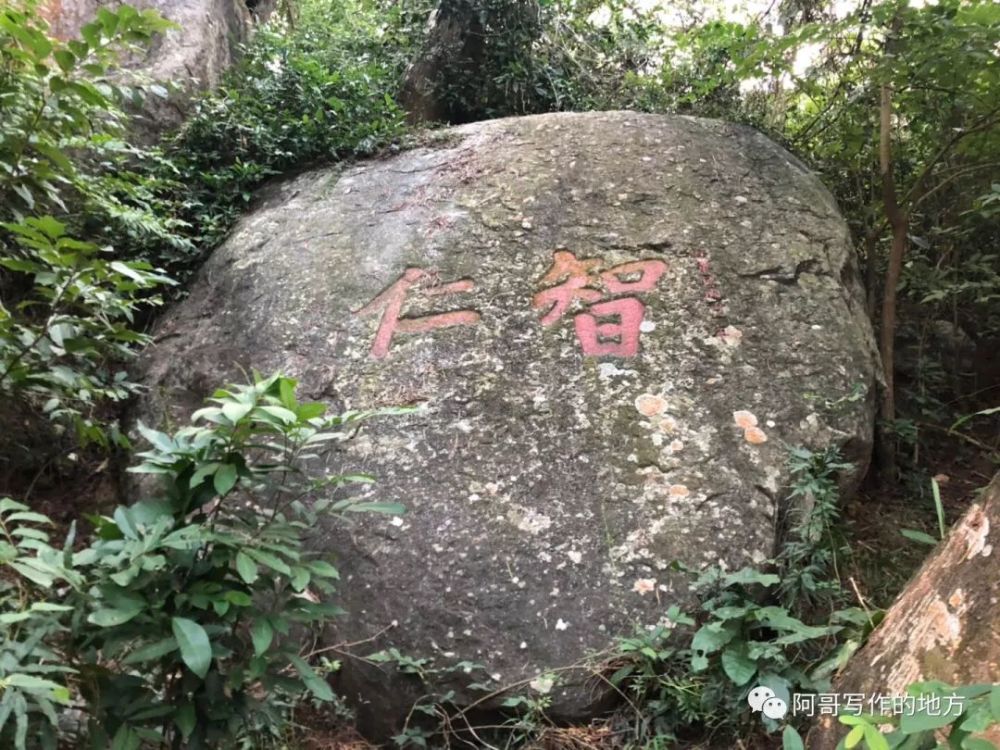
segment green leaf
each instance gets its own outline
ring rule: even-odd
[[[137,429],[144,438],[156,448],[165,453],[172,453],[177,448],[169,435],[152,429],[148,427],[140,421],[137,424]]]
[[[803,741],[801,737],[794,727],[788,725],[783,729],[782,736],[782,750],[805,750]]]
[[[734,606],[730,605],[717,608],[712,610],[712,615],[716,618],[720,620],[738,619],[743,617],[754,608],[750,605],[744,606]]]
[[[207,476],[212,475],[217,471],[221,464],[213,462],[201,466],[193,473],[189,481],[189,488],[193,489],[199,485]]]
[[[964,416],[955,422],[949,429],[949,431],[955,431],[957,427],[977,416],[985,416],[1000,413],[1000,406],[997,407],[989,408],[975,413]]]
[[[269,649],[273,639],[274,631],[269,621],[264,618],[259,618],[252,623],[251,630],[251,637],[254,649],[255,656],[261,656]]]
[[[40,570],[33,566],[28,558],[21,561],[14,561],[7,563],[10,567],[32,582],[44,588],[50,588],[55,580],[55,576],[49,572]]]
[[[994,719],[998,722],[1000,722],[1000,683],[991,689],[989,700],[990,708]]]
[[[984,703],[978,702],[973,704],[969,710],[964,714],[958,723],[958,731],[953,726],[951,736],[956,736],[962,733],[967,734],[979,734],[985,731],[995,723],[990,712],[989,707]]]
[[[812,626],[806,624],[789,614],[787,610],[780,606],[759,607],[754,615],[759,622],[774,629],[788,631],[802,636],[806,638],[820,638],[837,631],[839,628]]]
[[[66,49],[62,49],[54,51],[53,56],[61,69],[65,72],[70,72],[76,64],[76,58],[70,50]]]
[[[962,750],[998,750],[995,744],[985,739],[973,737],[967,737],[962,741],[961,746]]]
[[[254,560],[271,569],[287,576],[291,574],[291,570],[287,564],[274,554],[263,550],[254,549],[245,550]]]
[[[20,612],[0,614],[0,624],[6,625],[24,621],[29,619],[34,615],[29,611],[22,611]]]
[[[191,671],[200,678],[204,679],[211,665],[212,659],[211,644],[207,633],[201,625],[189,619],[174,616],[171,620],[172,630],[180,649],[182,659]]]
[[[231,464],[224,464],[219,467],[214,476],[213,483],[215,491],[220,495],[224,495],[228,493],[236,483],[238,475],[237,467]]]
[[[402,515],[406,513],[406,508],[402,504],[396,503],[362,502],[349,505],[344,510],[348,512],[368,512],[392,515]]]
[[[625,665],[614,673],[609,680],[612,685],[616,686],[620,686],[623,681],[634,673],[636,668],[634,665]],[[488,688],[488,692],[492,692],[492,688]]]
[[[747,655],[746,643],[741,642],[726,646],[721,655],[721,664],[726,675],[738,686],[746,684],[757,673],[757,663]]]
[[[196,725],[197,719],[195,708],[192,703],[184,703],[176,711],[173,718],[176,725],[182,736],[186,741],[194,731]]]
[[[314,560],[307,563],[307,567],[312,571],[315,576],[322,578],[340,579],[339,572],[335,566],[323,560]]]
[[[289,660],[298,672],[303,682],[309,690],[318,700],[326,702],[334,700],[334,694],[328,683],[317,675],[313,669],[304,660],[297,656],[289,656]]]
[[[305,589],[309,582],[311,577],[309,569],[297,566],[291,569],[292,573],[290,579],[290,583],[293,589],[297,592],[301,592]]]
[[[726,586],[735,584],[746,585],[754,584],[761,585],[766,587],[778,584],[781,579],[776,575],[763,573],[752,568],[744,568],[726,576],[723,580]]]
[[[142,739],[128,724],[122,724],[114,736],[111,743],[110,750],[139,750]]]
[[[22,511],[20,512],[16,512],[7,517],[7,522],[19,521],[50,525],[54,524],[48,517],[38,513],[27,511]]]
[[[955,717],[948,715],[947,713],[934,715],[927,713],[906,712],[901,715],[899,725],[899,729],[905,734],[914,734],[919,732],[941,728],[953,722]]]
[[[18,527],[10,532],[11,536],[16,537],[33,539],[37,541],[48,542],[50,538],[48,534],[32,527],[22,526],[24,527]]]
[[[261,406],[260,410],[278,419],[285,424],[289,425],[294,424],[299,420],[296,414],[290,410],[279,406]]]
[[[863,728],[864,737],[868,750],[890,750],[889,743],[876,726],[866,725]]]
[[[850,750],[858,745],[864,737],[864,725],[857,725],[847,735],[844,740],[844,747]]]
[[[33,220],[29,220],[32,226],[37,228],[47,236],[50,240],[57,240],[65,236],[66,230],[66,225],[51,216],[47,215]]]
[[[178,649],[177,639],[170,637],[142,647],[135,651],[123,660],[122,664],[136,664],[150,661],[154,661]]]
[[[29,691],[41,691],[45,692],[65,690],[65,686],[59,684],[49,680],[25,674],[15,673],[1,679],[6,686],[14,687]]]
[[[722,623],[714,622],[702,626],[695,634],[691,643],[691,650],[697,652],[703,652],[707,654],[713,653],[719,650],[733,639],[734,635],[734,631],[730,629],[722,627]]]
[[[28,506],[5,497],[5,498],[0,499],[0,514],[4,514],[13,511],[26,511],[30,510]]]
[[[233,423],[237,423],[242,419],[252,410],[253,406],[250,404],[230,402],[226,402],[221,407],[223,415]]]
[[[142,610],[143,606],[130,606],[122,609],[112,608],[104,608],[96,611],[87,618],[89,622],[100,627],[114,627],[128,622],[136,617]]]
[[[295,396],[295,381],[288,378],[279,378],[279,387],[280,401],[285,408],[294,412],[297,407]]]
[[[253,600],[250,595],[242,591],[235,590],[231,590],[225,593],[225,601],[226,601],[238,607],[247,607],[251,605]]]
[[[309,420],[323,415],[326,410],[326,406],[321,403],[306,403],[299,406],[297,410],[298,418],[301,420]]]
[[[900,531],[901,535],[910,540],[931,546],[936,546],[938,540],[923,531],[908,529],[901,529]]]
[[[254,583],[258,577],[258,571],[257,564],[244,552],[241,551],[237,553],[235,561],[237,571],[242,580],[248,584]]]

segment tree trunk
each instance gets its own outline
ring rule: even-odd
[[[894,351],[897,291],[907,243],[908,216],[898,203],[893,167],[891,130],[892,124],[892,88],[884,83],[881,87],[880,116],[880,144],[879,153],[883,203],[886,216],[892,230],[892,240],[883,294],[880,337],[880,352],[885,380],[881,403],[878,453],[880,471],[884,479],[890,480],[894,478],[896,462],[896,444],[892,426],[895,419]]]
[[[435,122],[455,122],[463,120],[462,114],[449,99],[449,88],[457,89],[464,84],[467,76],[474,77],[482,61],[484,33],[474,0],[442,0],[430,20],[426,41],[418,55],[411,63],[405,74],[401,94],[401,102],[407,113],[407,121],[412,124]]]
[[[863,648],[853,657],[837,680],[834,689],[838,694],[864,694],[867,699],[874,695],[904,696],[908,684],[937,679],[952,685],[1000,682],[1000,473],[996,475],[976,505],[972,506],[909,583]],[[806,745],[811,750],[833,750],[849,728],[826,715],[810,733]],[[1000,727],[994,725],[984,737],[996,743],[1000,740]]]

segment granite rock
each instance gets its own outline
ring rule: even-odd
[[[703,119],[611,112],[549,115],[482,122],[441,132],[430,145],[360,165],[312,171],[271,187],[204,267],[185,300],[165,315],[140,368],[151,394],[141,408],[148,419],[184,419],[215,387],[253,369],[296,376],[305,395],[341,410],[405,404],[422,406],[414,415],[371,423],[336,457],[336,467],[374,474],[369,499],[402,502],[409,510],[400,520],[376,516],[319,530],[315,543],[335,553],[342,571],[341,604],[349,611],[329,636],[333,643],[377,637],[369,651],[389,646],[444,666],[467,660],[484,666],[487,676],[448,672],[423,689],[453,690],[460,705],[481,695],[465,688],[470,680],[526,684],[547,669],[580,663],[621,637],[663,621],[668,604],[688,601],[687,580],[670,565],[738,567],[763,563],[775,551],[777,514],[788,492],[787,448],[839,446],[863,474],[871,448],[877,363],[847,227],[827,189],[791,155],[752,129]],[[396,729],[416,688],[403,689],[392,669],[348,660],[339,678],[341,689],[361,707],[362,723],[383,735]],[[552,691],[552,716],[587,717],[604,697],[583,671],[566,673]]]

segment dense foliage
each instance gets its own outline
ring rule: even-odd
[[[0,724],[3,747],[56,747],[60,705],[81,709],[90,748],[122,750],[150,743],[158,747],[258,747],[286,733],[287,708],[306,693],[322,703],[334,700],[332,690],[308,660],[304,637],[342,611],[330,601],[337,568],[305,546],[309,533],[323,519],[351,512],[402,513],[397,505],[315,499],[316,490],[369,481],[370,477],[323,472],[322,456],[373,412],[325,416],[323,404],[298,402],[293,380],[277,376],[219,391],[191,419],[191,425],[169,434],[139,426],[149,445],[132,471],[162,480],[153,497],[87,519],[94,530],[81,547],[74,528],[58,545],[50,538],[48,518],[11,499],[0,500]]]
[[[145,185],[127,166],[144,153],[123,141],[127,120],[124,106],[142,96],[142,90],[111,78],[118,53],[166,28],[166,22],[150,12],[139,13],[130,7],[101,11],[97,19],[84,27],[80,39],[65,43],[51,39],[29,5],[23,10],[9,8],[0,13],[0,260],[4,272],[0,279],[0,394],[75,427],[80,441],[106,441],[106,433],[93,414],[101,399],[122,400],[133,390],[119,364],[144,337],[129,328],[139,305],[159,302],[147,291],[169,281],[148,263],[126,257],[130,240],[148,236],[170,242],[175,218],[155,212],[145,200]],[[115,250],[112,238],[124,238],[126,247]]]
[[[381,47],[384,28],[357,2],[306,4],[299,8],[293,26],[283,19],[258,31],[241,60],[215,92],[198,101],[182,129],[164,142],[166,160],[155,165],[151,175],[170,184],[176,213],[190,226],[187,235],[195,248],[210,247],[221,239],[236,217],[248,207],[253,189],[272,176],[349,157],[369,155],[401,132],[403,115],[394,98],[402,61]],[[166,258],[165,262],[178,263],[180,272],[188,271],[197,256]],[[161,246],[147,251],[162,255],[166,249]]]

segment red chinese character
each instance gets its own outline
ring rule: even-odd
[[[541,280],[541,284],[563,283],[541,291],[534,296],[532,304],[535,309],[548,309],[541,319],[542,326],[552,325],[564,314],[574,299],[580,299],[586,302],[595,302],[601,299],[601,294],[597,289],[587,288],[591,284],[600,282],[591,278],[592,270],[601,263],[601,259],[588,259],[578,260],[573,253],[566,251],[555,251],[553,259],[553,266]]]
[[[480,314],[471,310],[461,310],[414,318],[405,318],[400,316],[407,292],[419,282],[434,279],[431,275],[419,268],[408,268],[399,279],[354,314],[364,315],[382,311],[382,316],[370,354],[377,359],[384,358],[388,354],[392,338],[395,333],[424,333],[434,329],[463,325],[472,326],[480,321]],[[426,296],[442,296],[471,291],[476,287],[472,280],[464,279],[458,281],[432,286],[421,287]]]
[[[564,315],[575,299],[591,305],[586,310],[574,316],[575,330],[585,356],[612,356],[631,357],[638,353],[639,336],[645,308],[641,301],[631,296],[598,302],[606,296],[595,287],[603,287],[609,295],[631,294],[652,291],[667,269],[666,263],[657,259],[635,261],[621,264],[596,275],[596,269],[602,261],[596,258],[578,260],[571,251],[555,251],[551,268],[541,280],[541,284],[558,284],[535,294],[532,303],[534,308],[547,310],[540,322],[546,326],[551,325]],[[599,321],[599,318],[617,318],[617,321]]]
[[[643,320],[645,307],[642,302],[634,298],[620,298],[592,305],[587,312],[577,314],[574,318],[576,334],[585,356],[605,356],[634,357],[638,352],[640,326]],[[616,317],[618,322],[599,322],[598,318]]]
[[[661,276],[667,271],[667,265],[664,261],[656,259],[630,262],[612,268],[602,273],[601,277],[607,290],[612,294],[623,294],[653,291]],[[638,273],[638,278],[631,280],[625,280],[621,277],[634,275]]]

